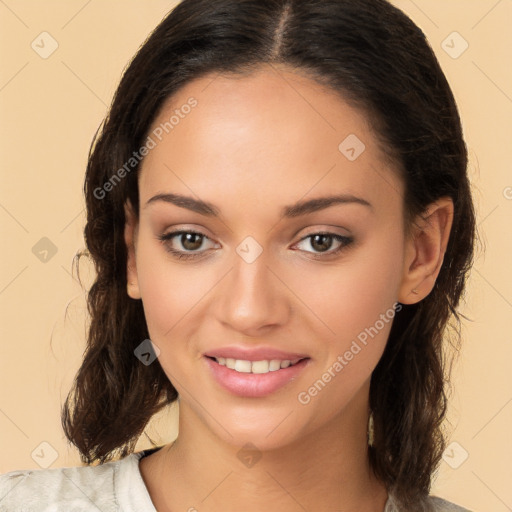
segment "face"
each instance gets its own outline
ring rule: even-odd
[[[151,339],[160,351],[159,362],[180,395],[180,414],[205,426],[229,444],[251,442],[267,450],[290,442],[343,419],[354,404],[367,407],[369,379],[383,352],[405,278],[407,247],[403,222],[403,185],[395,170],[387,164],[366,118],[336,95],[290,70],[264,68],[246,77],[209,76],[188,84],[168,102],[150,129],[151,147],[139,173],[140,219],[129,216],[127,243],[135,242],[128,264],[129,293],[133,299],[141,297]],[[246,362],[231,370],[204,355],[235,347],[247,352],[248,360],[270,360],[251,349],[273,349],[305,358],[295,366],[260,374],[238,372]],[[316,202],[302,208],[310,200],[338,197],[337,201]],[[197,200],[209,204],[199,208]]]

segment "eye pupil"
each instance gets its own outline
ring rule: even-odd
[[[181,237],[181,242],[183,247],[188,250],[196,250],[201,247],[202,243],[202,236],[196,233],[184,233]],[[199,244],[197,240],[196,239],[194,243],[194,238],[200,239],[199,240]]]
[[[312,237],[311,245],[316,249],[314,250],[319,250],[320,252],[328,250],[330,247],[332,242],[332,236],[324,234],[317,234]],[[319,247],[315,245],[320,239]],[[326,243],[326,238],[330,243]]]

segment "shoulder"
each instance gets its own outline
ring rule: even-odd
[[[67,512],[71,510],[113,512],[118,510],[153,512],[153,507],[140,473],[138,463],[145,452],[137,452],[117,461],[108,462],[101,465],[13,471],[0,475],[0,512]]]
[[[436,496],[431,495],[421,500],[415,508],[415,512],[472,512],[470,510]],[[390,495],[384,512],[403,512],[403,508],[399,507],[392,494]]]
[[[436,496],[430,496],[428,499],[430,505],[433,512],[471,512],[470,510]]]

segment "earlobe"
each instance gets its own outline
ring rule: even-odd
[[[411,235],[406,241],[406,246],[404,262],[404,272],[399,294],[398,301],[404,304],[414,304],[426,297],[433,289],[441,268],[448,243],[453,220],[454,206],[450,197],[439,199],[428,207],[423,215],[419,216],[414,224]]]
[[[133,299],[140,299],[141,297],[139,288],[136,264],[135,249],[138,225],[138,221],[132,206],[128,199],[124,206],[125,214],[125,219],[124,238],[127,250],[127,266],[126,270],[127,284],[127,294]]]

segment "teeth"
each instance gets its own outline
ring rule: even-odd
[[[271,371],[275,371],[280,369],[281,367],[281,362],[278,360],[271,360],[269,363],[269,370]]]
[[[235,363],[234,370],[238,371],[239,372],[250,373],[251,371],[251,362],[243,360],[236,360]]]
[[[238,372],[244,373],[263,374],[274,371],[294,365],[300,361],[300,358],[293,360],[265,360],[257,361],[237,360],[230,358],[219,357],[214,359],[220,364]]]

